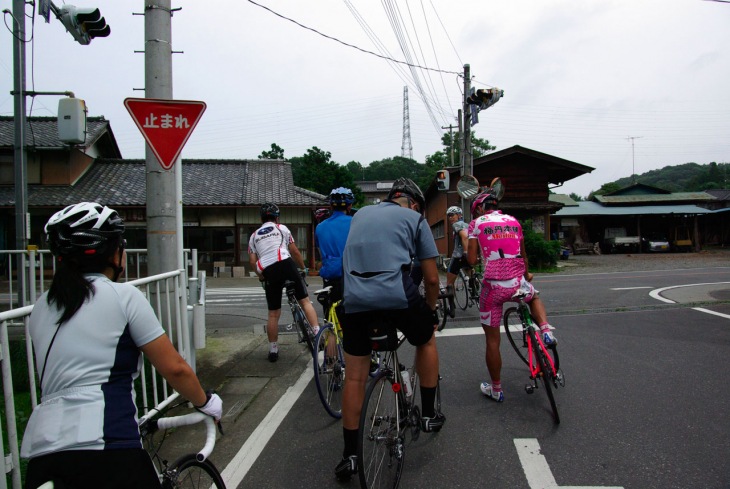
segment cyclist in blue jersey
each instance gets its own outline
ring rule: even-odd
[[[174,389],[205,413],[220,420],[223,404],[217,394],[206,394],[192,369],[178,353],[166,335],[147,299],[135,286],[116,282],[124,270],[126,259],[123,221],[116,211],[98,204],[85,202],[69,206],[53,215],[45,226],[49,247],[56,260],[56,271],[50,287],[37,301],[30,316],[29,326],[42,396],[40,404],[33,410],[23,437],[21,456],[29,459],[25,488],[34,489],[51,480],[56,487],[87,488],[161,488],[160,483],[150,457],[142,446],[138,426],[134,384],[140,371],[142,353]]]
[[[329,196],[330,205],[332,210],[331,216],[320,223],[315,230],[315,246],[319,248],[322,265],[319,271],[324,287],[331,286],[330,300],[334,302],[341,300],[343,291],[342,278],[343,271],[342,264],[342,257],[349,232],[352,218],[349,214],[354,200],[354,195],[350,189],[341,187],[332,190]],[[324,312],[326,316],[329,305],[324,305]]]

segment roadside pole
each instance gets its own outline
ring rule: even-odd
[[[169,170],[164,170],[148,144],[146,150],[146,208],[148,263],[148,275],[154,275],[182,268],[181,250],[182,246],[182,236],[178,234],[178,217],[182,223],[181,208],[182,195],[177,196],[176,172],[182,172],[180,161]],[[171,23],[172,17],[171,0],[146,0],[144,5],[145,29],[145,97],[149,98],[169,100],[173,98],[172,73]]]
[[[464,64],[464,85],[463,106],[461,122],[463,130],[463,145],[461,153],[462,157],[461,160],[462,178],[468,175],[472,175],[471,127],[471,110],[467,99],[470,93],[470,64]],[[468,201],[462,197],[461,202],[461,206],[465,216],[467,215],[471,218],[470,208],[467,207]]]

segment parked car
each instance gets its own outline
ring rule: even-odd
[[[665,235],[660,233],[652,233],[647,236],[642,238],[642,250],[646,252],[670,252],[670,245],[669,241]]]

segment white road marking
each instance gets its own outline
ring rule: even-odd
[[[529,485],[531,489],[587,489],[592,488],[615,489],[623,489],[623,486],[558,486],[556,481],[544,456],[543,456],[537,439],[514,439],[514,443]]]
[[[730,319],[730,315],[721,313],[714,311],[702,308],[693,308],[694,310],[714,315],[725,318]]]
[[[649,289],[653,287],[649,286],[637,286],[635,287],[613,288],[608,289],[610,290],[618,291],[623,290],[628,290],[645,289]]]
[[[238,452],[229,463],[221,474],[226,486],[233,488],[238,487],[248,472],[297,400],[305,389],[313,377],[313,368],[306,368],[295,384],[288,389],[250,436]]]
[[[665,287],[653,290],[650,292],[650,296],[656,299],[664,302],[673,304],[677,303],[677,302],[667,298],[663,297],[660,295],[663,291],[678,288],[697,286],[713,285],[724,284],[730,284],[730,282],[717,282],[713,283],[707,283],[689,284]],[[730,315],[725,314],[699,307],[693,308],[693,310],[700,312],[714,315],[725,318],[730,319]]]

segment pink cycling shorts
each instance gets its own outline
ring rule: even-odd
[[[539,292],[523,276],[518,279],[504,280],[484,280],[480,296],[479,307],[481,325],[488,325],[499,329],[502,319],[503,303],[513,301],[512,297],[517,290],[521,288],[529,292],[525,300],[529,304]]]

